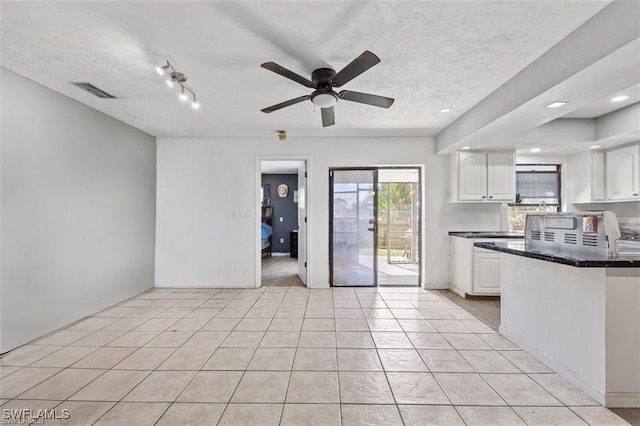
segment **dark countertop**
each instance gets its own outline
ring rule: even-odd
[[[493,238],[516,239],[524,239],[524,232],[500,231],[478,231],[470,232],[466,231],[458,232],[454,231],[450,231],[448,235],[464,238],[474,239],[475,238]]]
[[[608,257],[599,259],[570,257],[566,255],[558,255],[526,249],[524,241],[514,241],[510,242],[482,242],[474,243],[475,247],[536,259],[578,267],[609,267],[632,268],[640,268],[640,256],[628,256]]]

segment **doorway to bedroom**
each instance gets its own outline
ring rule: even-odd
[[[306,282],[306,176],[306,162],[302,160],[262,160],[260,167],[260,247],[260,281],[262,286],[279,286],[283,287],[298,286],[303,287]]]

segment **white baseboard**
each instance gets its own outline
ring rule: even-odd
[[[640,408],[640,392],[606,392],[606,407],[625,408]]]
[[[272,257],[290,257],[290,253],[278,253],[274,252],[270,255],[272,255]]]

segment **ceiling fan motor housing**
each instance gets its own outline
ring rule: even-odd
[[[335,70],[328,68],[320,68],[312,71],[312,81],[317,89],[321,89],[330,90],[332,89],[332,79],[336,74]]]

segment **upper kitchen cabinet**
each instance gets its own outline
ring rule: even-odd
[[[607,198],[612,201],[640,200],[640,145],[635,145],[607,151],[606,156],[606,178]]]
[[[459,152],[454,155],[454,164],[452,164],[452,174],[451,201],[458,202],[510,202],[515,200],[515,152],[466,152]]]
[[[572,166],[573,204],[636,201],[640,200],[640,144],[612,149],[605,151],[593,151],[577,153],[573,157]]]

